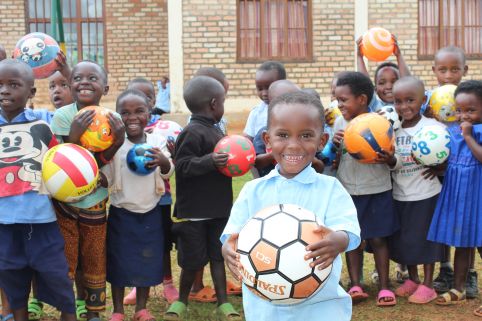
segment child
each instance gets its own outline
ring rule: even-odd
[[[97,190],[79,202],[71,203],[53,202],[60,228],[66,241],[65,254],[69,263],[69,274],[73,279],[80,260],[84,283],[87,314],[87,320],[98,321],[98,312],[105,309],[105,259],[106,217],[107,189],[100,186]],[[101,97],[108,93],[107,74],[103,67],[92,61],[81,61],[73,68],[70,81],[74,103],[60,108],[55,112],[52,122],[52,131],[64,142],[80,144],[80,137],[93,120],[95,111],[88,111],[78,115],[78,111],[85,107],[93,105],[99,105]],[[125,136],[124,127],[121,118],[109,112],[108,118],[115,139],[112,146],[100,153],[95,153],[96,158],[101,167],[112,159],[116,151],[122,146]]]
[[[335,122],[333,144],[342,150],[338,168],[337,177],[350,194],[357,209],[357,213],[361,231],[361,240],[366,240],[373,251],[375,259],[375,263],[379,277],[379,290],[377,301],[377,306],[391,306],[396,304],[396,299],[394,294],[388,287],[389,256],[386,238],[394,233],[398,228],[398,223],[393,212],[392,189],[389,167],[385,163],[371,164],[363,164],[348,154],[343,145],[344,130],[350,121],[358,115],[369,112],[368,103],[372,98],[374,91],[373,85],[368,77],[358,72],[348,72],[339,77],[335,91],[342,117],[338,117]],[[369,297],[360,286],[360,271],[363,249],[359,248],[347,253],[347,262],[351,283],[351,287],[348,292],[356,303]]]
[[[232,204],[232,179],[220,173],[218,169],[226,166],[229,154],[213,152],[215,145],[223,136],[220,130],[214,126],[222,118],[224,111],[225,90],[219,82],[211,77],[198,76],[191,79],[185,86],[184,97],[187,106],[192,114],[191,122],[186,126],[177,139],[175,160],[176,168],[176,195],[175,216],[185,221],[174,224],[174,228],[178,238],[178,263],[181,268],[180,291],[180,298],[170,306],[164,316],[164,320],[179,320],[186,310],[190,291],[197,272],[209,262],[218,304],[218,311],[231,320],[239,319],[239,315],[227,301],[225,268],[221,250],[221,244],[218,239],[227,221]]]
[[[68,268],[63,249],[64,243],[57,224],[54,210],[41,181],[41,163],[45,152],[57,142],[47,123],[39,119],[33,111],[26,108],[27,101],[35,95],[33,72],[26,64],[14,60],[8,59],[0,62],[0,120],[2,140],[2,155],[1,168],[6,177],[12,176],[11,182],[5,182],[1,189],[0,202],[2,213],[0,220],[0,286],[5,291],[16,321],[28,321],[27,301],[33,275],[37,277],[38,298],[59,309],[63,320],[76,321],[74,295],[68,273]]]
[[[69,80],[65,77],[58,71],[52,75],[48,78],[49,84],[48,91],[49,89],[49,99],[56,109],[58,109],[63,106],[72,104],[74,102],[72,96]]]
[[[246,320],[250,321],[257,320],[338,320],[342,321],[351,319],[351,302],[349,297],[339,285],[342,263],[339,253],[356,248],[360,244],[359,229],[356,217],[356,209],[348,194],[335,178],[317,174],[310,164],[318,150],[322,149],[328,137],[323,132],[323,107],[316,97],[302,93],[296,92],[283,95],[270,102],[268,118],[268,130],[265,136],[266,146],[271,149],[277,163],[275,170],[271,171],[268,175],[245,184],[233,207],[228,223],[221,236],[223,243],[223,254],[229,268],[236,277],[241,280],[239,256],[234,249],[239,232],[246,222],[260,210],[273,204],[288,203],[295,204],[315,213],[322,224],[332,231],[321,241],[308,245],[306,259],[318,258],[310,265],[322,268],[333,263],[332,271],[324,287],[312,297],[300,304],[291,306],[283,306],[275,305],[258,297],[246,289],[243,293],[243,303]],[[296,161],[288,156],[298,156]]]
[[[111,284],[114,309],[110,321],[121,321],[125,320],[123,302],[125,286],[136,286],[136,312],[132,320],[137,321],[154,321],[155,319],[146,308],[149,288],[162,282],[163,275],[162,268],[163,247],[162,218],[162,213],[158,204],[164,190],[163,179],[167,179],[174,170],[166,148],[166,139],[162,136],[145,133],[144,129],[150,117],[150,101],[141,91],[134,89],[129,89],[120,94],[116,103],[116,110],[121,116],[126,129],[127,138],[122,146],[114,156],[113,162],[103,167],[102,171],[110,188],[110,204],[107,231],[107,281]],[[154,172],[144,176],[137,175],[128,168],[125,160],[128,152],[134,145],[142,143],[150,144],[153,148],[148,150],[152,157],[151,161],[146,162],[146,168],[155,168]],[[144,193],[138,193],[142,189]]]
[[[155,105],[153,109],[153,113],[162,116],[162,114],[166,113],[170,113],[171,106],[170,105],[170,81],[168,77],[167,76],[163,76],[162,75],[161,80],[157,81],[158,92],[157,96],[155,100]]]
[[[172,277],[171,260],[170,253],[173,248],[174,240],[171,230],[173,223],[171,217],[171,207],[172,201],[170,189],[169,179],[165,179],[164,182],[165,192],[162,196],[158,204],[161,212],[163,234],[164,236],[164,255],[162,259],[163,263],[163,270],[164,274],[163,279],[163,295],[170,304],[179,298],[179,293],[174,285]],[[150,118],[145,129],[146,133],[152,133],[152,128],[160,119],[160,115],[156,115],[152,114],[156,101],[155,90],[152,82],[144,78],[139,77],[129,81],[127,89],[136,89],[145,94],[148,99],[149,105],[148,104]],[[124,298],[124,304],[136,305],[136,288],[133,288],[131,292]],[[150,125],[151,130],[147,130]]]
[[[428,303],[438,297],[432,285],[434,266],[442,257],[443,249],[440,244],[428,241],[426,237],[441,188],[439,180],[432,174],[426,173],[426,167],[416,163],[412,156],[412,138],[417,131],[426,126],[435,125],[445,127],[434,119],[427,118],[420,114],[420,109],[426,98],[423,82],[414,77],[402,77],[393,86],[394,104],[397,112],[402,118],[401,127],[396,132],[396,159],[393,155],[389,163],[392,168],[394,208],[400,220],[400,230],[395,233],[391,240],[390,256],[395,262],[408,265],[409,279],[394,291],[398,296],[407,297],[410,303],[424,304]],[[424,280],[421,284],[418,275],[417,264],[423,264],[424,272]]]
[[[482,81],[471,80],[461,83],[455,91],[455,99],[457,120],[461,124],[448,127],[450,135],[450,154],[442,189],[428,234],[428,240],[441,243],[455,247],[454,282],[453,288],[439,297],[435,302],[440,305],[457,304],[466,301],[465,285],[470,263],[470,253],[474,247],[482,247],[482,192],[480,188],[482,173]]]

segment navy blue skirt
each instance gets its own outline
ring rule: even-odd
[[[107,224],[107,281],[114,286],[121,287],[146,287],[158,285],[162,282],[163,274],[163,267],[164,239],[163,235],[161,211],[159,206],[144,214],[134,213],[124,209],[111,206],[110,209]]]

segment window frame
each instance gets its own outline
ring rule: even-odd
[[[421,28],[420,23],[420,13],[421,15],[420,5],[423,0],[418,0],[417,3],[418,7],[417,16],[417,56],[418,60],[433,60],[436,52],[432,54],[421,54],[421,45],[420,32]],[[444,13],[442,0],[438,0],[438,26],[432,26],[438,28],[438,49],[442,48],[441,45],[443,38],[443,30],[445,26],[441,22],[441,18]],[[461,48],[465,51],[465,30],[466,26],[465,21],[465,17],[461,17],[461,27],[455,26],[453,28],[460,30],[460,36],[462,44]],[[479,53],[465,54],[467,60],[477,60],[482,58],[482,52]],[[460,1],[461,5],[461,12],[465,14],[465,1]],[[481,18],[481,28],[482,26],[482,16]]]
[[[262,54],[258,57],[241,57],[241,42],[240,11],[241,13],[240,4],[240,0],[236,0],[236,62],[240,63],[259,62],[270,60],[274,60],[282,62],[313,62],[313,21],[312,0],[306,0],[307,4],[307,24],[306,28],[307,34],[307,55],[304,57],[295,58],[297,57],[279,56],[269,56]],[[271,0],[247,0],[250,1],[260,1],[260,24],[259,22],[261,51],[264,49],[262,45],[265,36],[263,31],[264,25],[262,18],[264,17],[264,3]],[[284,16],[285,24],[284,35],[285,43],[288,43],[288,31],[288,16],[287,12],[288,8],[287,2],[292,0],[283,0],[285,4],[284,6],[285,10],[285,18]]]
[[[64,36],[65,34],[65,24],[70,23],[75,24],[75,28],[77,36],[77,44],[78,51],[77,62],[84,60],[83,39],[82,29],[81,25],[85,22],[89,26],[89,23],[102,23],[103,37],[102,42],[104,58],[103,67],[108,71],[108,52],[106,36],[106,13],[105,0],[95,0],[97,1],[101,1],[102,5],[102,17],[82,17],[82,13],[81,0],[75,0],[76,15],[74,18],[71,11],[71,17],[67,18],[63,17],[64,29]],[[25,25],[26,33],[32,32],[30,29],[30,24],[41,25],[51,24],[51,18],[31,18],[29,15],[29,0],[24,0],[25,18]],[[44,4],[44,16],[46,16],[45,5],[46,1],[51,3],[51,0],[41,0]],[[37,15],[37,7],[35,7],[35,12]],[[90,30],[90,26],[88,28],[88,33]],[[69,62],[68,57],[66,62]]]

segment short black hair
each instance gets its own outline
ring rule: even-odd
[[[10,59],[8,58],[0,61],[0,66],[8,66],[14,68],[18,70],[21,78],[28,84],[32,86],[34,85],[34,76],[33,72],[31,68],[28,64],[25,63],[15,59]]]
[[[146,105],[148,110],[149,110],[149,101],[146,95],[141,91],[137,89],[126,89],[119,95],[116,101],[116,111],[119,111],[120,108],[124,99],[129,96],[131,95],[136,96],[140,98],[144,101]]]
[[[317,90],[313,88],[304,88],[303,87],[302,92],[313,95],[314,96],[320,100],[321,102],[321,97]]]
[[[211,77],[205,76],[196,76],[189,80],[186,84],[184,88],[184,99],[189,110],[194,114],[201,112],[208,108],[210,103],[212,99],[221,94],[224,94],[225,92],[224,88],[219,81]]]
[[[456,89],[454,93],[454,97],[461,93],[472,94],[474,94],[479,100],[482,104],[482,81],[478,80],[466,80],[468,81],[461,82]]]
[[[100,71],[101,76],[102,76],[104,81],[104,85],[107,85],[108,83],[108,74],[105,68],[101,65],[94,61],[90,60],[83,60],[79,62],[73,67],[71,75],[72,74],[73,76],[74,71],[78,66],[79,65],[83,63],[90,63],[96,65],[97,67]]]
[[[375,83],[377,82],[378,74],[380,70],[386,67],[390,67],[395,69],[398,73],[399,72],[399,68],[398,65],[392,62],[384,62],[380,64],[379,64],[376,69],[374,75],[374,79]]]
[[[353,95],[357,97],[361,95],[367,95],[367,106],[373,98],[374,92],[374,85],[368,77],[362,73],[358,72],[346,72],[339,77],[337,81],[336,86],[348,86],[350,89]]]
[[[319,115],[319,119],[321,120],[322,124],[322,129],[324,125],[324,109],[321,102],[318,98],[311,94],[300,91],[297,92],[293,92],[281,95],[277,97],[271,101],[268,107],[268,127],[269,129],[271,118],[272,118],[273,110],[277,105],[284,104],[295,104],[310,105],[316,108]]]
[[[412,83],[418,86],[419,94],[424,95],[425,93],[425,87],[423,81],[422,81],[418,78],[414,76],[405,76],[400,78],[395,82],[394,87],[408,83]]]
[[[147,79],[143,77],[137,77],[130,80],[129,81],[127,85],[128,90],[130,88],[132,84],[140,83],[141,84],[148,84],[154,88],[154,86],[152,82]]]
[[[451,46],[444,47],[438,50],[435,54],[434,60],[436,60],[440,58],[440,55],[447,53],[451,53],[454,54],[459,55],[463,65],[465,66],[466,62],[466,58],[464,50],[461,48],[456,46],[450,45]]]
[[[213,67],[201,67],[201,68],[197,70],[194,76],[205,76],[213,78],[220,82],[223,86],[226,80],[226,76],[225,75],[220,69]]]
[[[278,74],[278,80],[281,80],[286,79],[286,71],[284,66],[281,62],[275,61],[265,61],[259,66],[257,70],[260,71],[267,71],[276,70]]]

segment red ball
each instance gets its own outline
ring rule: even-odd
[[[231,135],[223,138],[216,144],[214,152],[219,153],[229,153],[229,158],[226,167],[218,169],[225,175],[232,177],[241,176],[248,172],[252,166],[254,166],[256,155],[254,147],[252,143],[248,138],[238,135]]]

